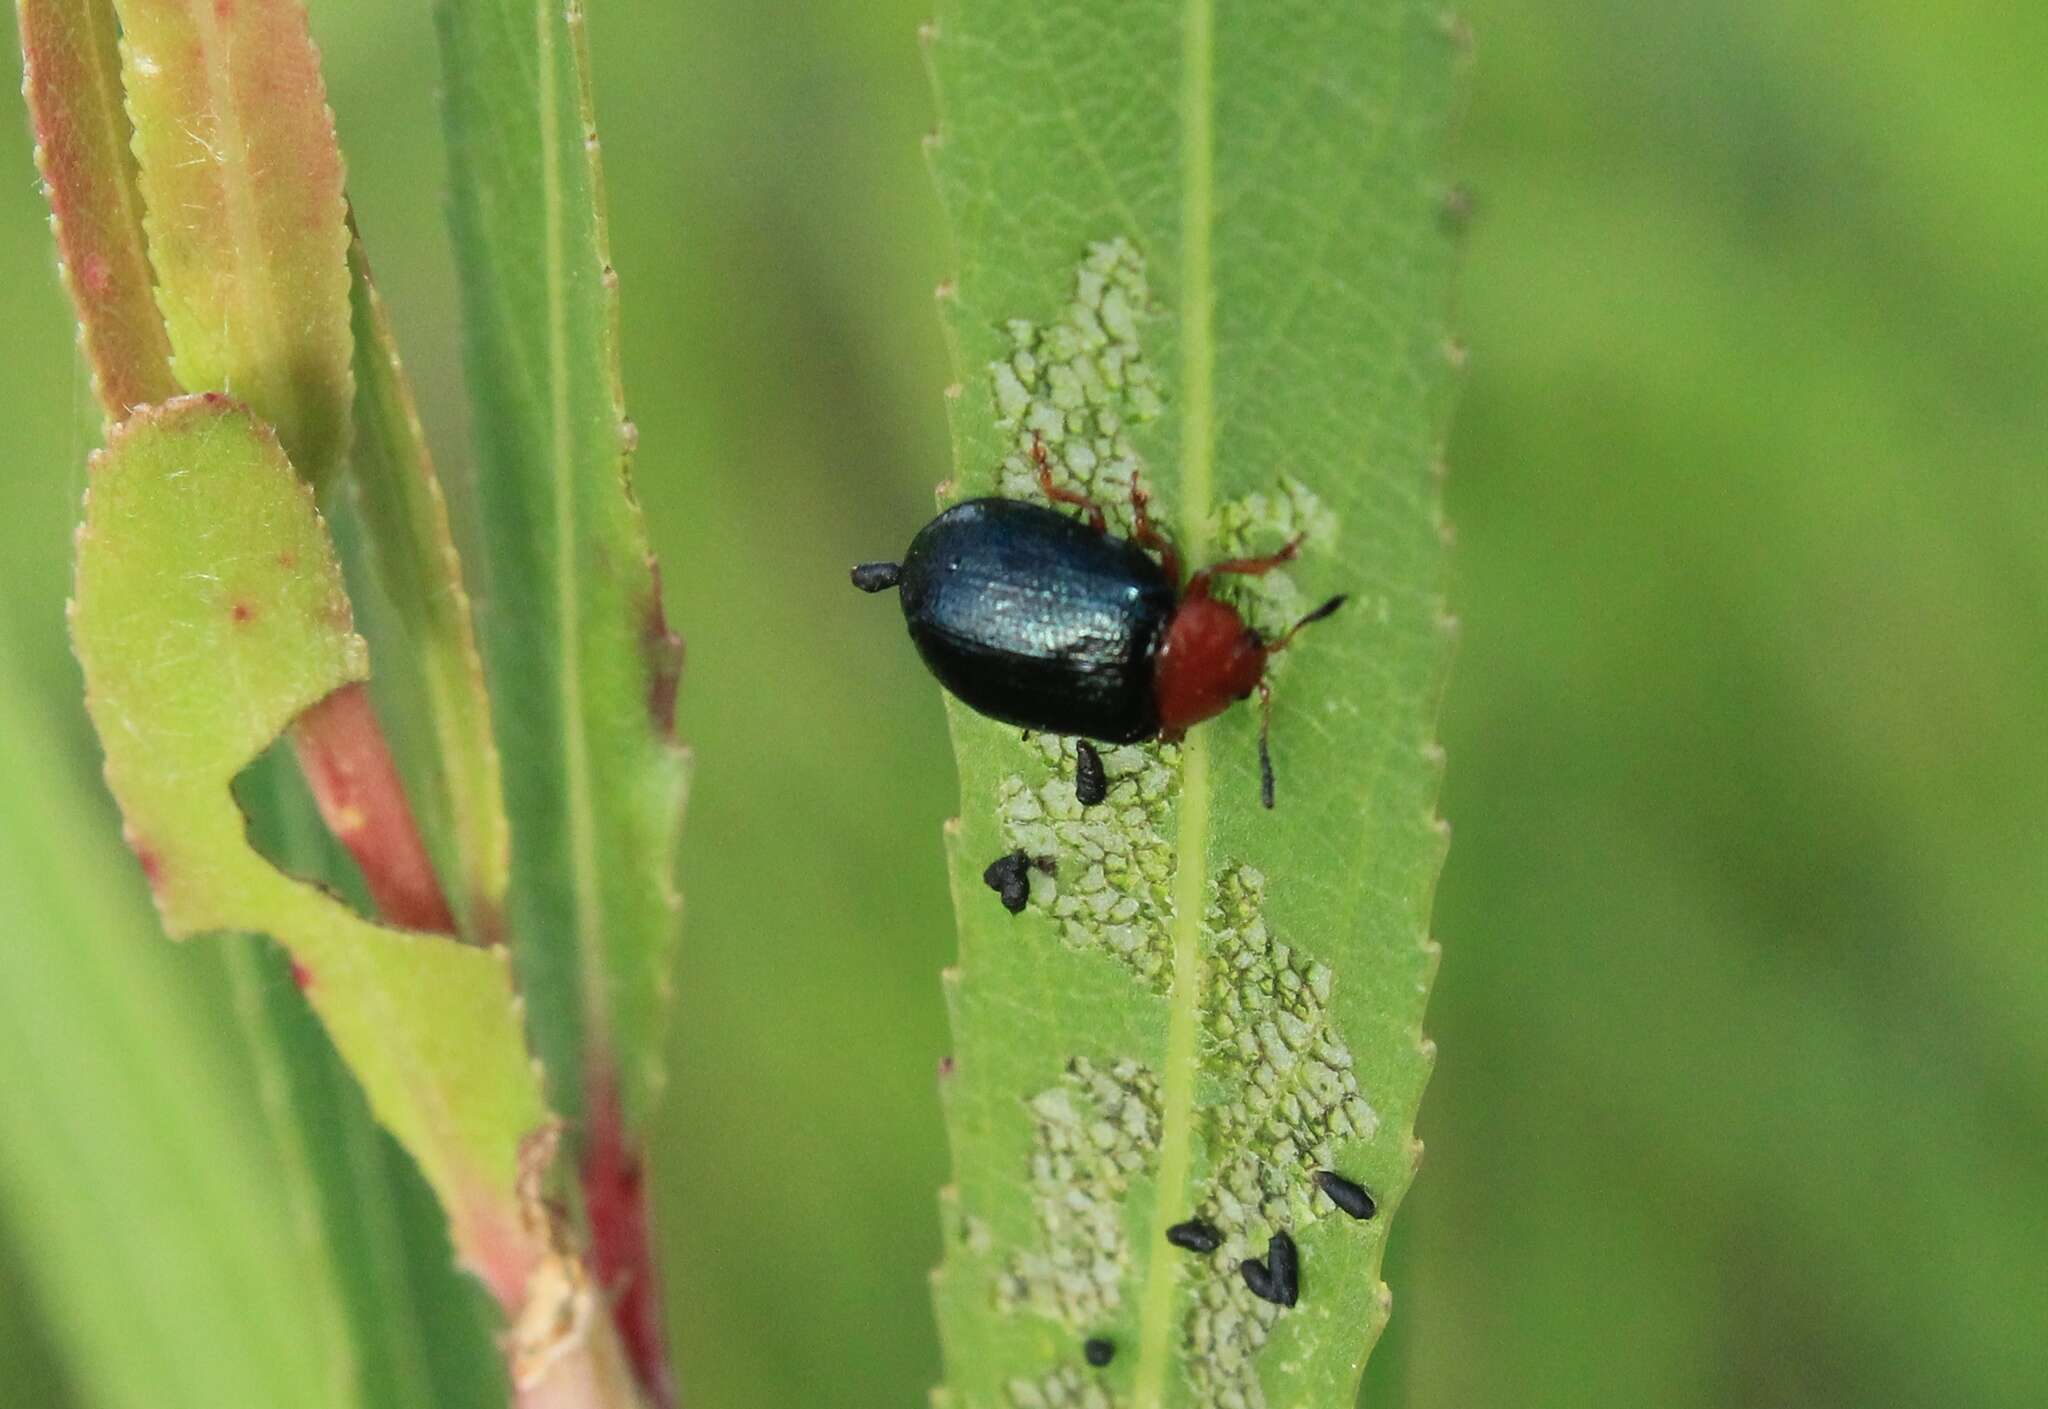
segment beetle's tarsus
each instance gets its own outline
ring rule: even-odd
[[[1091,526],[1098,534],[1107,534],[1107,521],[1105,512],[1097,502],[1084,493],[1058,486],[1053,481],[1050,461],[1045,450],[1042,434],[1034,430],[1031,453],[1041,491],[1052,501],[1081,507],[1087,515]]]

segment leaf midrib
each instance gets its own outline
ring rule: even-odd
[[[1165,1230],[1180,1219],[1191,1167],[1198,1026],[1204,977],[1200,949],[1211,816],[1210,773],[1206,736],[1198,730],[1183,743],[1172,931],[1172,973],[1162,1091],[1161,1145],[1151,1235],[1141,1302],[1133,1401],[1136,1409],[1160,1409],[1166,1380],[1179,1261],[1166,1254]],[[1209,521],[1213,496],[1214,384],[1212,229],[1214,214],[1213,165],[1213,0],[1184,0],[1180,108],[1182,169],[1180,304],[1181,345],[1180,529],[1187,560],[1199,563],[1209,558]]]
[[[600,951],[602,916],[596,881],[596,838],[582,688],[575,471],[571,426],[567,320],[565,204],[558,137],[560,117],[556,79],[555,36],[550,23],[556,11],[549,0],[536,0],[539,114],[548,324],[547,375],[552,439],[557,627],[561,642],[561,664],[557,674],[564,738],[563,766],[578,954],[582,956],[586,982],[585,1005],[596,1001],[601,990],[589,982]]]
[[[263,234],[251,164],[253,154],[243,132],[234,68],[232,24],[210,5],[195,5],[193,11],[200,34],[208,95],[217,123],[208,152],[218,167],[231,235],[231,246],[239,269],[236,288],[272,291],[272,261]],[[233,325],[247,335],[250,343],[270,350],[256,365],[277,367],[289,360],[276,354],[286,343],[272,297],[245,298]],[[223,388],[232,394],[236,389],[228,384]]]

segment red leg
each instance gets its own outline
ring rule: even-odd
[[[1211,565],[1197,573],[1189,584],[1188,592],[1206,594],[1210,577],[1224,573],[1257,576],[1263,575],[1297,557],[1303,537],[1297,536],[1272,555],[1262,557],[1225,560]]]
[[[1038,481],[1043,493],[1054,502],[1074,505],[1084,509],[1094,530],[1099,533],[1107,533],[1106,515],[1100,505],[1090,497],[1077,491],[1060,487],[1053,482],[1050,463],[1045,451],[1041,435],[1034,430],[1031,451],[1031,456],[1036,468]]]
[[[1133,521],[1132,539],[1142,546],[1158,553],[1168,578],[1178,587],[1181,579],[1182,567],[1175,545],[1151,522],[1148,511],[1150,496],[1143,488],[1138,472],[1134,470],[1131,481],[1131,494]]]

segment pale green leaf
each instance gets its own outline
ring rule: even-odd
[[[130,122],[123,104],[117,22],[111,0],[16,0],[26,72],[24,89],[36,135],[36,159],[49,203],[66,286],[79,316],[81,347],[108,418],[119,420],[130,407],[162,401],[176,390],[169,367],[171,350],[154,297]]]
[[[79,547],[73,635],[86,678],[88,706],[106,754],[106,775],[171,934],[242,928],[272,934],[290,949],[309,998],[379,1117],[416,1160],[447,1211],[457,1249],[507,1306],[520,1305],[524,1277],[542,1250],[522,1219],[518,1185],[523,1144],[548,1120],[525,1051],[504,954],[368,923],[327,891],[282,874],[251,848],[229,784],[301,712],[367,673],[331,548],[311,497],[268,431],[236,404],[208,395],[137,413],[96,460]]]
[[[115,0],[122,28],[123,73],[147,211],[148,246],[178,382],[186,391],[228,391],[272,423],[298,471],[322,489],[347,453],[352,398],[349,287],[342,164],[315,49],[300,0]]]
[[[659,1083],[661,1032],[677,918],[671,871],[683,797],[685,758],[670,737],[680,646],[667,630],[639,509],[626,479],[633,432],[624,415],[618,364],[616,279],[609,256],[579,3],[462,0],[438,7],[457,253],[464,295],[485,552],[484,654],[493,680],[514,846],[512,927],[537,1046],[565,1115],[584,1110],[586,1079],[616,1080],[631,1119],[643,1116]]]
[[[948,982],[957,1048],[946,1096],[956,1169],[938,1297],[951,1403],[961,1409],[1093,1404],[1329,1409],[1349,1403],[1387,1307],[1378,1275],[1388,1221],[1414,1171],[1413,1121],[1431,1059],[1420,1026],[1434,960],[1427,911],[1442,852],[1433,723],[1448,651],[1436,466],[1451,380],[1446,323],[1451,249],[1440,224],[1442,159],[1460,49],[1436,7],[1403,0],[1340,5],[1216,6],[1209,0],[1062,0],[1036,6],[953,0],[930,35],[942,109],[934,161],[957,241],[959,275],[946,303],[957,360],[954,494],[1036,495],[1025,451],[1042,434],[1060,476],[1103,497],[1121,524],[1136,472],[1192,566],[1306,537],[1298,563],[1225,590],[1269,636],[1337,591],[1352,601],[1274,664],[1277,810],[1259,806],[1256,703],[1192,730],[1184,743],[1109,750],[1110,799],[1085,813],[1073,800],[1073,748],[952,709],[964,799],[950,839],[962,958]],[[1283,1228],[1300,1244],[1301,1301],[1286,1311],[1253,1296],[1238,1269]],[[1056,865],[1014,919],[979,878],[986,863],[1019,847]],[[1318,1168],[1339,1171],[1378,1195],[1379,1216],[1363,1223],[1339,1213],[1311,1181]],[[1197,1216],[1219,1229],[1224,1246],[1206,1257],[1168,1246],[1166,1229]],[[1118,1348],[1106,1369],[1085,1364],[1081,1342],[1098,1335]]]
[[[291,1175],[249,1115],[255,1097],[233,1025],[223,1024],[212,959],[163,945],[106,818],[66,774],[60,731],[14,691],[0,692],[0,732],[11,742],[7,786],[0,789],[0,885],[9,925],[0,947],[0,1196],[9,1208],[10,1245],[20,1258],[7,1279],[38,1311],[81,1401],[105,1409],[218,1409],[231,1404],[296,1409],[355,1409],[346,1354],[335,1333],[341,1311],[320,1248],[308,1242],[289,1195]],[[0,1387],[16,1391],[10,1363]],[[15,680],[21,660],[0,665]]]

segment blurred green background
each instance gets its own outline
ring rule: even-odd
[[[1476,0],[1480,62],[1456,170],[1476,199],[1459,315],[1473,354],[1449,458],[1460,654],[1445,722],[1454,841],[1438,907],[1445,955],[1430,1025],[1442,1054],[1422,1123],[1430,1154],[1394,1242],[1395,1321],[1364,1400],[1381,1405],[1940,1406],[2048,1403],[2048,147],[2048,12],[1996,5]],[[685,838],[686,941],[658,1182],[681,1369],[694,1407],[917,1405],[938,1363],[926,1292],[946,1163],[931,1075],[947,1044],[936,976],[952,945],[937,834],[953,789],[939,702],[892,618],[843,586],[846,563],[901,546],[945,473],[944,349],[929,299],[948,257],[918,141],[933,119],[914,34],[927,0],[608,0],[591,9],[642,492],[689,657],[681,720],[700,762]],[[12,702],[0,748],[0,853],[55,842],[87,907],[0,875],[0,942],[129,953],[166,1001],[194,1001],[157,949],[141,885],[102,798],[61,628],[68,546],[95,415],[72,349],[17,98],[0,122],[0,361],[0,668]],[[354,193],[449,473],[462,474],[465,441],[427,14],[408,0],[313,0]],[[49,1208],[0,1206],[0,1402],[85,1408],[21,1251]],[[18,1023],[48,998],[20,982],[0,993],[0,1022]],[[58,1033],[39,1059],[84,1070]]]

